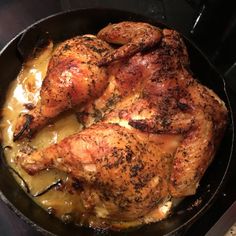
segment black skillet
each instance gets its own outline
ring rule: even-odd
[[[194,74],[202,83],[215,91],[225,102],[230,112],[229,125],[224,138],[213,162],[202,179],[196,195],[185,198],[173,211],[173,214],[165,220],[136,229],[130,230],[124,233],[98,231],[91,229],[70,225],[66,225],[37,206],[18,185],[9,171],[4,165],[1,159],[0,168],[0,197],[18,216],[33,226],[44,234],[54,235],[80,235],[84,236],[99,235],[118,235],[137,236],[146,235],[150,236],[159,235],[180,235],[200,217],[212,204],[221,190],[222,187],[228,174],[228,168],[231,164],[231,157],[233,149],[233,137],[234,131],[233,127],[232,114],[230,106],[225,89],[224,81],[200,50],[191,42],[185,38],[191,62],[191,68]],[[83,9],[57,14],[44,19],[31,26],[14,38],[1,52],[0,56],[1,106],[4,102],[4,97],[10,82],[15,79],[21,68],[23,60],[28,56],[35,44],[48,35],[55,41],[61,41],[74,36],[89,33],[96,33],[100,29],[109,23],[118,22],[126,20],[135,21],[144,21],[160,27],[164,27],[163,25],[145,17],[128,12],[108,9]]]

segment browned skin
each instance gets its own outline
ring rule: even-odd
[[[168,196],[181,197],[194,194],[201,178],[212,160],[223,134],[227,121],[227,110],[224,104],[214,92],[194,80],[188,70],[189,63],[186,49],[178,33],[172,30],[165,29],[160,44],[148,52],[136,54],[132,57],[112,63],[108,69],[109,73],[114,73],[117,77],[112,81],[113,85],[99,98],[99,102],[94,103],[95,109],[103,108],[99,111],[105,115],[100,121],[77,134],[68,137],[59,143],[42,150],[34,152],[30,155],[21,155],[20,161],[23,168],[30,174],[35,174],[46,168],[56,168],[67,172],[81,184],[81,195],[85,208],[92,214],[96,214],[96,207],[103,207],[108,211],[104,218],[126,221],[133,220],[144,216],[154,209],[158,208],[159,201]],[[118,96],[114,103],[110,103],[108,94],[112,94],[113,90]],[[102,101],[104,105],[98,104]]]
[[[128,22],[123,22],[116,24],[111,24],[102,29],[98,34],[97,37],[106,41],[106,42],[123,45],[118,49],[108,53],[105,57],[101,60],[100,65],[108,64],[116,60],[122,59],[122,58],[131,56],[138,52],[148,48],[150,48],[157,44],[161,40],[162,34],[161,30],[156,27],[146,23],[137,22],[133,22],[127,21]]]
[[[40,94],[41,100],[34,109],[25,114],[20,114],[15,126],[13,139],[18,140],[24,137],[29,137],[63,111],[72,108],[81,106],[100,96],[108,82],[106,70],[104,67],[98,67],[98,64],[103,65],[122,58],[130,56],[141,50],[152,47],[160,41],[162,35],[160,29],[145,23],[123,22],[120,24],[110,25],[99,32],[97,37],[106,41],[125,45],[116,50],[112,50],[105,42],[90,36],[78,37],[68,40],[62,43],[55,52],[50,62],[45,80],[44,80]]]
[[[43,169],[50,167],[57,168],[71,174],[76,181],[81,187],[81,197],[86,210],[94,214],[95,207],[105,208],[109,213],[105,218],[116,220],[124,220],[124,221],[136,219],[148,213],[156,206],[157,202],[168,195],[168,177],[170,173],[170,169],[172,157],[170,152],[165,152],[158,144],[162,142],[158,137],[150,136],[136,130],[129,130],[117,124],[99,123],[77,134],[64,139],[60,144],[51,146],[44,150],[35,153],[29,158],[22,160],[22,165],[30,174],[34,174]]]
[[[48,68],[46,77],[43,82],[40,94],[41,99],[34,109],[25,114],[20,115],[16,123],[14,133],[14,140],[19,139],[31,135],[38,130],[63,111],[76,107],[79,107],[100,96],[106,87],[108,82],[108,76],[105,68],[99,67],[96,65],[106,53],[111,50],[111,47],[105,42],[90,35],[85,36],[79,36],[65,41],[56,49],[50,61]],[[19,135],[27,122],[27,117],[30,121],[27,127],[21,135]]]

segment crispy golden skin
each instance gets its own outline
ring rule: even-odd
[[[212,160],[221,139],[227,123],[227,110],[224,104],[215,93],[192,78],[189,69],[189,60],[185,46],[179,34],[172,30],[163,29],[163,37],[160,43],[147,52],[137,53],[131,57],[113,62],[107,68],[109,74],[115,75],[102,96],[94,102],[93,109],[87,105],[84,111],[101,113],[100,121],[95,120],[85,114],[82,118],[87,128],[81,132],[65,139],[59,143],[42,150],[36,151],[29,155],[22,155],[20,161],[23,168],[29,173],[33,175],[46,168],[55,168],[65,171],[80,182],[82,187],[81,195],[85,208],[96,214],[96,208],[104,208],[106,213],[101,217],[125,221],[133,220],[143,217],[151,211],[157,208],[160,201],[168,196],[182,197],[194,194],[201,178]],[[112,103],[108,98],[115,94],[115,98]]]
[[[162,31],[158,28],[149,24],[140,22],[133,22],[127,21],[116,24],[111,24],[102,29],[98,34],[97,37],[106,41],[110,43],[123,45],[119,49],[109,52],[100,62],[101,66],[102,65],[108,64],[116,60],[131,56],[140,51],[145,49],[150,48],[158,44],[161,39],[162,35]]]
[[[31,135],[44,126],[52,119],[62,112],[69,109],[81,106],[100,96],[106,87],[108,82],[108,76],[105,68],[96,66],[106,52],[111,51],[111,47],[105,42],[91,35],[86,35],[84,36],[79,36],[65,41],[55,50],[49,64],[46,77],[43,82],[40,94],[41,99],[34,109],[25,114],[21,114],[18,119],[15,126],[14,135],[15,140]]]

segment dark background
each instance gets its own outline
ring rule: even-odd
[[[179,31],[189,38],[193,40],[208,57],[218,70],[225,78],[228,90],[232,97],[235,98],[236,91],[236,12],[235,1],[217,0],[121,0],[117,1],[111,0],[20,0],[0,0],[0,50],[17,34],[25,28],[38,20],[55,13],[80,8],[90,8],[99,7],[112,8],[130,11],[145,15],[153,18],[158,21],[163,22]],[[236,199],[235,183],[236,177],[235,172],[231,167],[229,177],[220,195],[214,205],[207,211],[205,215],[192,226],[190,230],[184,233],[186,235],[203,235],[215,224],[228,208]],[[19,219],[0,201],[0,235],[5,236],[36,236],[41,235],[29,226]],[[236,109],[236,100],[233,99],[232,107]],[[236,216],[236,211],[233,215]]]

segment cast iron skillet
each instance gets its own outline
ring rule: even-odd
[[[148,236],[161,235],[180,234],[184,231],[196,220],[203,214],[217,196],[224,182],[230,162],[233,145],[233,129],[232,120],[230,117],[229,125],[224,138],[213,162],[202,179],[196,195],[188,197],[178,205],[171,216],[165,220],[133,230],[129,230],[127,233],[95,231],[91,229],[64,224],[59,220],[45,212],[32,201],[18,185],[12,176],[8,169],[6,169],[1,160],[0,167],[0,195],[2,200],[21,218],[30,224],[35,226],[37,230],[41,231],[44,234],[55,235],[79,235],[88,236],[101,234],[110,235],[122,235],[133,236],[150,235]],[[44,19],[31,26],[14,38],[3,50],[0,55],[0,61],[1,101],[0,105],[4,104],[4,97],[10,82],[15,79],[21,68],[23,60],[28,55],[39,39],[44,37],[46,32],[55,41],[61,41],[74,36],[87,33],[96,33],[100,29],[109,23],[118,22],[127,20],[148,22],[163,28],[163,25],[145,17],[131,13],[122,11],[107,9],[83,9],[54,15]],[[190,57],[191,64],[191,68],[194,74],[202,83],[215,91],[225,102],[230,112],[230,116],[232,114],[225,89],[224,82],[222,78],[216,71],[207,59],[197,47],[187,39],[185,39]],[[199,204],[193,206],[197,200]]]

